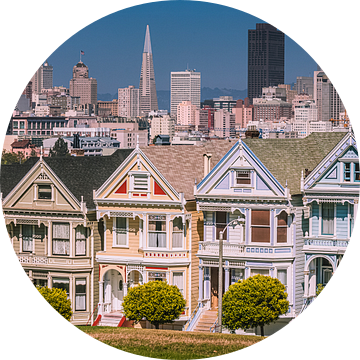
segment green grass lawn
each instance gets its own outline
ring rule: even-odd
[[[194,359],[211,357],[230,353],[244,348],[254,344],[264,339],[264,337],[247,335],[217,334],[207,334],[196,332],[184,332],[180,331],[124,328],[104,327],[76,326],[81,330],[88,334],[92,337],[106,344],[121,350],[138,355],[163,359]]]

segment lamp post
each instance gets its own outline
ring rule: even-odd
[[[235,224],[235,225],[239,224],[244,223],[245,219],[238,217],[238,218],[231,221],[227,224],[223,230],[219,232],[219,270],[218,291],[218,324],[219,332],[222,333],[222,308],[223,286],[223,235],[226,230],[231,224]]]

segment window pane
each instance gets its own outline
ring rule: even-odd
[[[53,224],[53,238],[60,239],[68,239],[70,238],[69,225],[70,224]]]
[[[84,310],[86,310],[86,279],[76,279],[75,282],[75,310],[79,311]]]
[[[55,288],[64,289],[66,292],[68,296],[69,294],[69,279],[67,278],[53,278],[52,281],[52,287]]]
[[[334,204],[330,203],[323,203],[322,206],[322,233],[325,234],[330,234],[332,235],[334,231]]]
[[[280,243],[286,243],[287,241],[287,227],[278,227],[277,230],[277,242]]]
[[[183,227],[182,218],[181,218],[178,217],[173,220],[173,231],[182,231],[183,229]]]
[[[38,199],[47,199],[51,200],[51,195],[52,191],[51,190],[51,186],[49,185],[38,185]]]
[[[260,225],[269,226],[270,224],[270,211],[268,210],[252,210],[251,213],[251,221],[252,225]]]
[[[116,218],[116,245],[127,245],[127,233],[126,218],[124,218],[118,217],[120,218]]]
[[[173,285],[177,286],[182,294],[183,294],[183,273],[181,272],[182,273],[178,272],[180,273],[173,273]]]
[[[277,277],[280,282],[284,285],[287,286],[287,270],[283,269],[282,270],[278,270],[277,273]]]
[[[252,227],[252,236],[251,241],[254,242],[259,242],[270,243],[270,228],[268,227]]]
[[[286,212],[284,211],[282,211],[278,216],[278,226],[287,226],[287,220],[288,216]]]

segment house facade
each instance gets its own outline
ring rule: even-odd
[[[129,150],[117,156],[104,159],[88,159],[83,157],[53,158],[31,158],[21,165],[3,165],[1,169],[1,186],[4,216],[10,240],[21,264],[29,278],[35,286],[46,286],[50,288],[60,288],[65,290],[71,302],[73,314],[71,320],[72,324],[83,325],[93,320],[93,314],[97,307],[98,299],[98,266],[95,262],[95,254],[100,248],[100,237],[92,197],[92,186],[98,186],[97,181],[101,181],[106,171],[113,171],[115,162],[117,164],[128,155]],[[96,173],[95,169],[103,165],[102,174]]]
[[[316,295],[316,284],[326,284],[338,265],[347,246],[356,214],[359,186],[356,179],[360,176],[356,146],[353,133],[343,134],[315,134],[305,139],[293,140],[278,139],[271,140],[251,139],[239,140],[195,188],[197,209],[203,213],[204,223],[203,239],[199,243],[199,303],[197,319],[208,310],[216,309],[218,304],[219,258],[219,234],[223,231],[223,294],[234,282],[259,274],[276,277],[284,284],[288,295],[289,309],[276,323],[266,327],[265,331],[270,334],[285,325],[300,313]],[[304,172],[309,169],[314,169],[304,180]],[[196,326],[196,321],[189,328]]]

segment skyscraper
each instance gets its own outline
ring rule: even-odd
[[[171,116],[177,116],[177,106],[184,101],[189,101],[198,108],[200,108],[201,92],[201,73],[194,70],[188,70],[184,71],[176,72],[171,72],[171,91],[170,112]]]
[[[263,87],[276,86],[284,83],[284,42],[285,38],[284,34],[271,25],[265,23],[256,24],[256,29],[248,30],[248,95],[251,105],[253,98],[261,97]]]
[[[73,68],[73,77],[70,81],[69,92],[70,92],[70,96],[75,97],[80,97],[80,104],[90,104],[97,105],[97,80],[89,77],[89,70],[87,66],[80,60]]]
[[[122,117],[135,117],[139,116],[139,89],[137,89],[133,86],[129,86],[128,88],[118,88],[118,115]]]
[[[144,49],[142,56],[142,65],[141,69],[139,89],[140,95],[140,115],[142,116],[147,114],[151,111],[158,111],[158,105],[156,89],[153,60],[151,44],[150,37],[149,25],[147,25],[145,38]]]
[[[40,67],[33,76],[31,80],[32,84],[32,92],[38,94],[40,94],[42,89],[51,89],[53,86],[53,67],[46,61],[45,63],[40,66]]]

